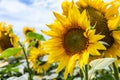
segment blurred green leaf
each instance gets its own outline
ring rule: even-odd
[[[0,58],[7,58],[14,55],[19,52],[20,52],[22,48],[9,48],[5,50],[1,53]]]
[[[37,42],[36,41],[32,41],[29,45],[29,47],[35,46]]]
[[[118,30],[120,30],[120,25],[119,25],[116,30],[120,31]]]
[[[19,72],[19,69],[17,68],[12,68],[11,71],[15,72]]]
[[[29,32],[28,31],[27,36],[29,39],[34,39],[43,40],[44,42],[45,39],[43,35],[37,33]]]
[[[102,69],[102,70],[95,71],[98,73],[96,73],[94,78],[92,79],[95,80],[115,80],[115,79],[113,75],[109,70]]]

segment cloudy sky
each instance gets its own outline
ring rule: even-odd
[[[60,12],[61,12],[61,2],[64,0],[0,0],[0,21],[4,21],[8,24],[12,24],[13,26],[14,31],[17,35],[23,39],[23,35],[22,30],[24,26],[34,27],[37,31],[38,32],[40,32],[41,29],[45,30],[47,29],[46,24],[47,24],[51,23],[54,19],[53,13],[52,13],[53,11]],[[110,0],[106,0],[104,1],[108,1]]]
[[[40,32],[41,29],[47,29],[45,24],[47,24],[51,23],[54,19],[53,13],[52,13],[53,11],[60,12],[61,12],[61,2],[64,0],[0,0],[0,21],[4,21],[8,24],[12,24],[13,26],[13,28],[15,32],[18,36],[23,38],[22,28],[25,26],[33,27],[38,31],[36,32]]]

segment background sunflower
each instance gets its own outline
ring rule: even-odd
[[[120,5],[118,1],[114,0],[113,0],[109,2],[104,2],[104,0],[78,0],[76,4],[77,4],[79,11],[82,12],[84,10],[88,11],[87,12],[88,19],[90,20],[90,24],[95,27],[96,31],[96,34],[99,33],[103,35],[105,35],[105,37],[101,40],[106,43],[108,44],[106,45],[105,43],[106,48],[108,49],[103,52],[102,51],[100,52],[105,54],[104,58],[105,57],[111,57],[109,56],[116,58],[119,56],[119,52],[120,52],[119,48],[120,46],[119,42],[120,42],[118,38],[116,41],[116,37],[117,39],[119,34],[120,35],[119,31],[116,31],[117,28],[120,24],[120,18],[119,11],[118,9]]]
[[[30,51],[29,57],[28,57],[31,64],[34,70],[38,72],[36,73],[44,73],[44,71],[47,71],[50,67],[50,62],[49,64],[45,58],[44,60],[44,56],[46,56],[47,55],[44,50],[41,49],[43,48],[39,49],[41,48],[32,47]]]
[[[19,38],[13,33],[12,26],[11,24],[7,25],[6,24],[5,22],[0,22],[0,53],[6,49],[9,48],[14,47],[18,47],[19,45],[18,44]]]
[[[28,44],[33,40],[28,39],[27,34],[30,32],[36,32],[34,28],[29,27],[25,27],[24,26],[23,31],[25,38],[25,42],[28,42]]]

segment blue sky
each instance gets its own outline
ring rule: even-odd
[[[64,0],[0,0],[0,21],[4,21],[8,24],[12,24],[13,26],[14,31],[18,36],[23,38],[23,35],[22,30],[24,26],[34,27],[37,31],[38,32],[40,32],[41,29],[45,30],[47,29],[46,24],[48,24],[52,22],[53,22],[54,18],[52,11],[53,13],[53,11],[60,12],[61,12],[61,2]]]

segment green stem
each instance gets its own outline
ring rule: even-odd
[[[119,75],[118,70],[116,66],[114,62],[113,64],[114,76],[116,80],[120,80],[119,79],[118,73]]]
[[[83,80],[84,76],[81,68],[80,70],[80,74],[81,80]]]
[[[112,66],[108,66],[110,70],[111,75],[112,74],[112,70],[113,71],[111,67]]]
[[[85,80],[89,80],[88,77],[88,67],[86,63],[85,68]]]
[[[31,69],[30,68],[28,60],[26,53],[26,52],[23,45],[19,42],[18,41],[19,44],[22,48],[26,61],[28,69],[28,71],[29,75],[28,80],[33,80],[32,77]]]

